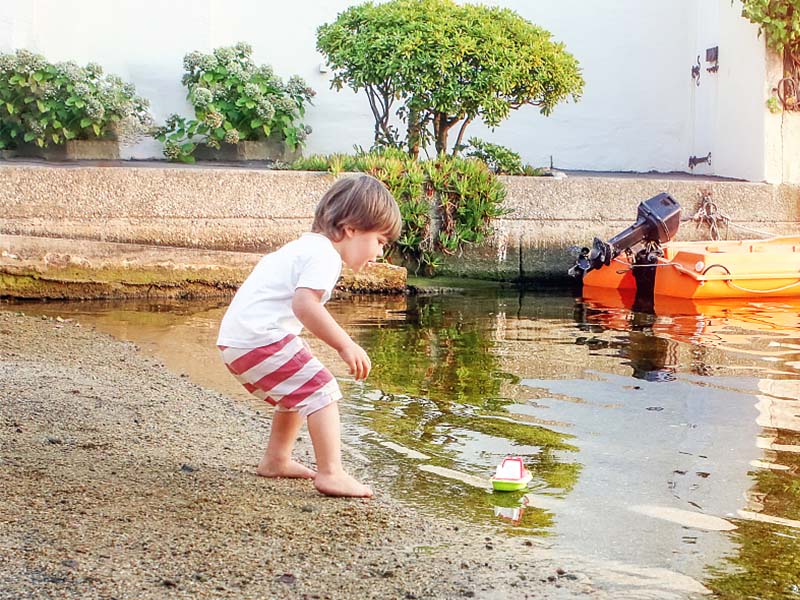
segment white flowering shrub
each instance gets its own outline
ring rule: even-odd
[[[136,94],[134,86],[113,75],[104,76],[102,68],[93,62],[82,68],[73,62],[51,64],[42,56],[20,48],[14,53],[0,54],[0,149],[12,149],[22,142],[30,142],[42,147],[75,139],[115,139],[125,143],[149,132],[152,126],[152,119],[148,111],[149,102]]]
[[[306,106],[315,93],[299,76],[293,76],[285,84],[268,65],[257,66],[252,59],[252,48],[249,44],[239,43],[232,47],[219,47],[209,55],[195,51],[186,55],[183,62],[185,73],[181,81],[188,89],[187,98],[194,108],[194,118],[186,118],[176,114],[170,116],[163,127],[157,130],[156,137],[165,144],[164,155],[172,161],[194,162],[193,154],[199,143],[218,149],[222,143],[234,144],[240,141],[263,140],[275,133],[293,149],[303,145],[311,129],[301,122]]]

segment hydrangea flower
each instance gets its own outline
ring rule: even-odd
[[[93,97],[91,97],[86,99],[86,104],[84,108],[86,116],[94,121],[99,121],[103,118],[105,114],[105,110],[103,106],[100,101]]]
[[[207,125],[213,129],[218,128],[222,126],[224,122],[224,118],[222,114],[216,111],[211,111],[206,114],[204,121]]]
[[[307,84],[304,79],[300,77],[295,75],[290,78],[287,83],[286,89],[289,94],[300,96],[304,96],[309,88]]]
[[[190,72],[194,71],[200,64],[203,56],[201,52],[194,51],[185,55],[183,61],[184,70]]]
[[[202,56],[199,62],[199,68],[204,71],[211,71],[215,69],[219,66],[219,62],[217,58],[213,55],[202,55]]]
[[[290,98],[285,96],[280,96],[275,101],[275,109],[278,111],[289,114],[293,114],[296,110],[297,106],[294,101]]]
[[[173,160],[178,160],[182,154],[182,150],[179,143],[168,138],[165,142],[164,154],[168,159]]]
[[[233,128],[226,132],[224,137],[224,141],[229,144],[237,144],[240,140],[240,134],[238,130]]]
[[[209,104],[213,102],[214,98],[213,92],[207,88],[199,86],[195,86],[192,91],[192,102],[194,106],[201,110],[207,108]]]
[[[260,99],[256,108],[256,113],[259,119],[263,121],[268,122],[272,120],[275,113],[275,109],[272,103],[266,98]]]
[[[217,60],[225,66],[228,67],[228,63],[232,61],[235,58],[236,54],[234,49],[229,47],[221,47],[214,50],[213,53]]]
[[[244,91],[245,95],[254,98],[258,98],[262,95],[260,89],[258,85],[254,83],[247,83],[244,87]]]
[[[252,46],[245,42],[238,42],[234,47],[235,51],[240,54],[248,57],[252,55]]]
[[[246,72],[243,66],[237,62],[232,62],[226,66],[228,73],[229,77],[239,79],[241,80],[246,79]]]

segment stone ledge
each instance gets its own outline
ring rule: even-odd
[[[28,299],[83,299],[148,297],[176,298],[232,295],[260,259],[262,254],[202,250],[55,238],[42,238],[23,236],[1,236],[0,241],[0,296]],[[363,272],[357,274],[345,268],[336,290],[381,293],[401,293],[405,291],[407,269],[387,264],[370,264]]]
[[[335,179],[327,173],[220,167],[183,167],[159,164],[116,163],[108,166],[25,164],[12,161],[0,165],[0,233],[18,236],[55,237],[243,252],[268,252],[309,229],[316,203]],[[638,203],[664,190],[681,202],[686,216],[694,214],[702,194],[710,195],[721,211],[732,219],[732,225],[778,235],[800,231],[800,185],[756,183],[695,178],[614,176],[604,177],[579,176],[560,179],[545,177],[501,177],[508,190],[505,206],[513,212],[496,221],[496,233],[480,245],[468,247],[461,256],[446,258],[440,273],[505,281],[549,281],[561,279],[574,259],[570,247],[587,245],[596,236],[608,239],[635,221]],[[678,235],[682,239],[707,239],[708,230],[684,225]],[[731,238],[759,237],[731,228]]]

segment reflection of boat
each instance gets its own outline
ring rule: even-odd
[[[702,315],[708,318],[740,320],[753,325],[758,329],[778,329],[795,328],[800,325],[800,297],[790,298],[721,298],[715,299],[693,298],[680,298],[672,296],[655,295],[652,304],[646,312],[661,316],[689,316]],[[630,311],[636,309],[636,295],[634,290],[588,287],[583,290],[583,299],[589,306],[606,309]]]
[[[502,520],[507,522],[515,527],[520,524],[524,510],[524,506],[510,507],[506,507],[494,506],[494,512],[495,516]]]
[[[670,195],[662,193],[640,204],[635,223],[606,242],[595,237],[592,248],[584,248],[569,273],[581,279],[585,293],[592,288],[611,289],[635,293],[637,304],[647,304],[656,296],[693,299],[800,297],[800,236],[786,236],[760,240],[673,242],[680,223],[681,207]]]
[[[757,339],[762,340],[757,345],[758,356],[793,356],[797,354],[797,348],[780,348],[782,339],[789,337],[788,342],[793,342],[792,333],[800,329],[800,298],[767,298],[756,301],[740,299],[697,300],[660,296],[654,298],[648,314],[633,312],[637,310],[633,294],[620,290],[597,288],[586,288],[583,301],[592,314],[586,317],[587,321],[613,330],[622,331],[630,330],[632,334],[641,329],[648,330],[662,338],[713,346],[724,344],[746,354]],[[755,333],[762,337],[755,338]]]

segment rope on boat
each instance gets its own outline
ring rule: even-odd
[[[620,269],[615,272],[618,274],[623,274],[636,268],[650,268],[663,267],[674,266],[676,263],[669,262],[656,264],[639,264],[629,263],[621,260],[617,258],[613,258],[614,262],[617,262],[624,265],[629,268],[624,269]]]
[[[758,294],[769,294],[786,290],[796,286],[800,285],[800,279],[792,283],[775,288],[763,290],[749,289],[734,283],[732,279],[722,279],[728,285],[733,288],[747,293]],[[636,268],[673,267],[688,274],[692,274],[680,264],[671,261],[663,263],[648,265],[627,264],[629,268],[617,270],[617,274],[623,274]],[[725,269],[727,275],[731,275],[730,269],[721,264],[713,264],[706,267],[702,274],[704,275],[711,269],[717,267]],[[616,258],[613,261],[628,264]]]
[[[733,228],[751,232],[766,238],[774,237],[775,234],[765,232],[751,228],[742,225],[738,225],[733,223],[729,223],[728,225]]]
[[[729,286],[741,291],[749,293],[758,294],[765,294],[777,292],[785,290],[800,285],[800,280],[790,284],[776,288],[771,289],[767,290],[756,290],[745,288],[734,283],[730,280],[726,280],[726,282]]]

